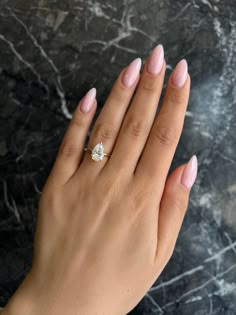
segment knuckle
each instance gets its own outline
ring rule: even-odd
[[[142,88],[143,90],[148,92],[148,93],[152,92],[156,90],[156,84],[155,80],[152,79],[154,78],[145,78],[142,83]]]
[[[125,128],[128,134],[129,134],[135,137],[139,137],[147,134],[148,132],[148,128],[147,124],[143,119],[139,119],[131,117],[132,118],[127,119],[126,123]]]
[[[66,160],[71,157],[75,155],[77,153],[77,149],[74,143],[68,142],[70,141],[65,140],[65,142],[64,140],[59,151],[59,155],[64,159]]]
[[[186,211],[187,206],[187,202],[185,196],[184,196],[181,194],[178,195],[177,194],[173,201],[173,207],[176,212],[176,214],[178,217],[180,213],[181,214]]]
[[[108,103],[112,103],[113,106],[118,107],[125,101],[125,95],[123,89],[122,91],[122,87],[118,86],[120,87],[115,87],[112,91],[111,95],[108,98]]]
[[[83,120],[81,116],[75,113],[72,119],[71,123],[71,127],[75,126],[75,127],[79,128],[83,127],[84,123],[83,125]]]
[[[173,89],[173,90],[171,89],[166,95],[166,99],[167,103],[169,103],[174,106],[176,104],[181,104],[185,103],[186,99],[185,95],[182,91],[178,91]]]
[[[93,130],[93,134],[94,138],[100,140],[98,141],[106,142],[107,140],[111,140],[115,138],[114,130],[112,126],[110,124],[106,123],[96,123]]]
[[[169,146],[173,145],[176,141],[177,137],[177,133],[176,132],[173,128],[161,126],[162,125],[158,125],[153,131],[151,134],[154,139],[158,141],[158,143],[159,143],[164,146]]]

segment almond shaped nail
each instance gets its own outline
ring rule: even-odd
[[[194,155],[189,161],[186,165],[183,172],[181,179],[181,184],[185,186],[186,188],[191,189],[195,181],[197,176],[198,166],[198,161],[196,155]]]
[[[128,88],[129,88],[134,84],[137,79],[140,72],[141,67],[142,63],[141,59],[139,58],[135,58],[137,59],[133,60],[125,71],[122,77],[122,83]]]
[[[148,61],[147,67],[147,71],[152,74],[156,75],[160,73],[163,66],[164,60],[164,50],[162,45],[157,45],[152,52]]]
[[[95,99],[96,95],[96,88],[93,88],[89,90],[82,101],[82,102],[80,106],[80,110],[85,113],[89,112],[91,109]]]
[[[180,61],[175,68],[172,77],[172,82],[177,88],[181,88],[185,83],[187,78],[188,70],[188,65],[186,60],[184,59]]]

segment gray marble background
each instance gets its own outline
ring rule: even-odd
[[[231,315],[236,314],[236,109],[236,0],[171,0],[120,0],[100,0],[94,1],[72,0],[62,1],[30,0],[1,0],[0,7],[0,195],[0,306],[4,306],[24,278],[30,267],[38,201],[43,186],[55,159],[58,148],[77,102],[89,88],[95,86],[98,91],[99,112],[118,73],[133,59],[139,56],[144,59],[158,42],[164,44],[166,60],[168,65],[167,78],[177,61],[183,57],[187,59],[192,80],[191,96],[183,132],[172,167],[184,162],[193,154],[197,154],[199,161],[199,176],[192,192],[188,211],[172,258],[159,279],[130,314],[134,315],[181,314],[203,315],[208,314]]]

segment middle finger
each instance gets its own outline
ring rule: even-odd
[[[114,169],[121,169],[126,173],[133,173],[146,141],[152,126],[160,97],[162,89],[166,67],[164,57],[164,51],[162,45],[158,45],[153,51],[145,63],[145,65],[138,88],[130,107],[123,121],[112,155],[106,165],[106,171],[110,172],[109,168]]]

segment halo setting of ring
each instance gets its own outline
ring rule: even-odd
[[[91,158],[95,161],[99,161],[103,160],[104,156],[104,148],[102,143],[98,143],[93,149],[91,153]]]

